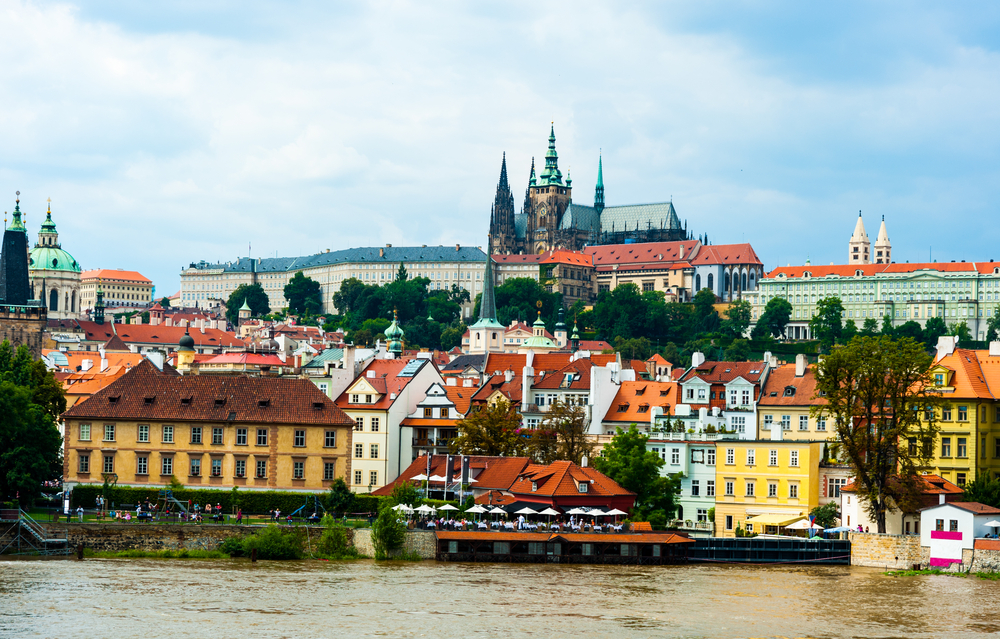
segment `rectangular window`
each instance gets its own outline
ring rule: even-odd
[[[841,487],[847,484],[846,478],[830,478],[829,481],[828,496],[834,498],[839,498],[841,495]]]
[[[959,528],[958,527],[958,520],[951,519],[950,521],[949,519],[949,531],[952,532],[958,532]]]
[[[958,406],[958,421],[968,421],[968,406]]]
[[[707,449],[707,459],[706,464],[714,466],[716,462],[716,452],[714,448]]]
[[[371,432],[379,432],[380,423],[380,419],[377,417],[372,417],[370,421],[371,421]]]
[[[772,498],[777,496],[777,492],[778,484],[776,483],[768,483],[768,498]]]
[[[1000,437],[996,437],[994,443],[994,458],[1000,458]]]
[[[259,446],[266,446],[268,442],[268,432],[266,428],[258,428],[256,432],[256,444]]]
[[[379,455],[379,444],[370,444],[370,459],[378,459]]]
[[[78,473],[90,473],[90,457],[89,453],[80,453],[78,459]]]
[[[149,441],[149,425],[145,424],[139,424],[137,432],[137,442],[148,443]]]
[[[332,448],[336,447],[336,431],[330,430],[325,431],[324,444],[325,447]]]
[[[798,498],[798,484],[789,484],[789,498],[794,499]]]
[[[790,429],[791,419],[790,415],[781,415],[781,427],[782,431],[789,431]]]
[[[139,455],[136,459],[136,475],[148,475],[148,456],[143,455]]]
[[[246,473],[246,460],[242,459],[235,460],[234,471],[236,477],[241,478],[245,477]]]
[[[212,445],[219,445],[223,444],[223,440],[224,434],[223,428],[215,427],[212,433]]]
[[[304,478],[304,461],[293,461],[293,479],[299,479],[299,480]]]
[[[361,485],[363,480],[363,475],[362,471],[358,470],[357,469],[354,473],[354,481],[355,485]]]
[[[247,445],[248,433],[246,428],[238,428],[236,432],[236,445],[241,446]]]
[[[202,444],[202,427],[191,427],[191,444]]]
[[[951,457],[951,441],[950,437],[946,437],[941,439],[941,457]]]
[[[711,497],[715,496],[715,480],[706,480],[706,496]]]
[[[956,484],[961,487],[961,486],[965,486],[966,482],[966,473],[956,473]]]
[[[967,439],[963,437],[961,438],[957,438],[957,457],[962,458],[967,457]]]
[[[951,421],[952,417],[952,412],[950,407],[946,407],[942,409],[942,421]]]
[[[79,428],[79,432],[78,441],[90,441],[91,437],[91,424],[80,424]]]
[[[222,458],[213,458],[211,461],[211,477],[221,477],[222,473]]]
[[[103,460],[103,472],[109,474],[114,472],[114,455],[104,455]]]
[[[332,481],[335,477],[335,462],[324,462],[324,477],[323,477],[325,481]]]
[[[174,427],[169,425],[164,425],[162,428],[162,443],[173,443],[174,439]]]
[[[771,427],[773,423],[773,416],[769,414],[763,416],[763,424],[762,429],[767,431],[771,430]]]
[[[734,496],[734,490],[735,482],[728,479],[725,483],[725,496]]]
[[[944,520],[942,519],[936,519],[935,522],[935,530],[938,531],[944,531]]]
[[[790,453],[790,459],[789,463],[791,467],[798,467],[799,463],[799,451],[793,449]]]
[[[777,466],[778,462],[778,450],[772,449],[769,453],[769,466]]]
[[[735,449],[729,447],[726,451],[726,464],[731,465],[735,463]]]
[[[294,438],[293,447],[305,447],[305,430],[294,430]]]
[[[256,478],[267,478],[267,460],[256,460]]]
[[[915,456],[917,453],[917,443],[916,438],[908,438],[908,452],[911,456]]]
[[[755,483],[752,481],[747,481],[745,485],[745,494],[747,497],[751,497],[755,496]]]
[[[680,449],[674,447],[671,451],[671,465],[679,465],[680,461]]]
[[[755,449],[751,448],[746,450],[746,466],[755,466]]]
[[[699,480],[692,480],[691,485],[691,496],[700,496],[700,485]]]
[[[826,418],[821,416],[817,418],[817,431],[826,431]]]
[[[364,449],[364,445],[358,442],[355,446],[355,458],[363,458]]]
[[[732,530],[733,528],[733,516],[731,515],[726,515],[725,523],[726,529],[727,530]]]
[[[746,406],[750,404],[750,389],[745,389],[741,391],[741,405]]]
[[[201,463],[201,459],[190,459],[190,476],[200,476]]]
[[[423,410],[423,414],[424,418],[433,418],[433,408],[427,407],[426,406]]]
[[[369,486],[373,486],[378,484],[378,471],[370,471],[369,482]]]
[[[173,457],[161,457],[161,475],[173,475]]]
[[[115,441],[115,424],[104,424],[104,441]]]
[[[807,415],[799,415],[799,431],[808,431],[808,421],[809,419]]]
[[[354,429],[357,433],[363,431],[364,425],[364,417],[357,417],[355,421],[355,425]]]
[[[351,394],[350,397],[350,403],[354,404],[359,403],[360,403],[360,398],[359,394]],[[356,482],[359,483],[361,482]]]

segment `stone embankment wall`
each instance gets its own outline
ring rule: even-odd
[[[1000,540],[990,539],[976,539],[974,553],[971,563],[971,572],[1000,572]]]
[[[926,565],[929,561],[928,549],[921,547],[919,535],[895,535],[871,533],[860,533],[854,532],[849,534],[849,538],[852,543],[851,548],[851,565],[865,566],[886,569],[910,569],[915,565]]]
[[[409,531],[405,535],[404,546],[401,552],[418,555],[422,559],[435,559],[436,537],[434,532],[422,531]],[[353,543],[358,552],[369,557],[374,557],[374,550],[371,539],[371,529],[363,528],[354,530]]]

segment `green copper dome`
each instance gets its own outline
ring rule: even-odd
[[[31,250],[29,256],[29,270],[36,271],[42,270],[57,271],[66,271],[80,273],[81,269],[76,260],[67,252],[61,248],[53,247],[41,247],[37,246]]]

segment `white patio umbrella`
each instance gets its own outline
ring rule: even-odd
[[[425,481],[429,478],[426,475],[422,474],[418,474],[418,475],[411,477],[410,479],[414,481]]]
[[[485,508],[480,505],[475,505],[464,512],[467,513],[482,514],[488,512]]]
[[[596,508],[587,512],[586,515],[596,517],[603,516],[608,513],[605,513],[598,508]]]
[[[824,527],[814,523],[810,524],[808,519],[802,519],[784,527],[787,530],[808,530],[813,529],[820,530],[824,530]]]
[[[425,513],[433,513],[437,511],[434,508],[427,505],[422,505],[414,509],[418,512]]]
[[[581,508],[574,508],[566,512],[566,514],[573,515],[581,515],[586,514],[587,511],[586,511]]]
[[[507,512],[501,508],[497,507],[494,507],[493,509],[489,511],[491,515],[492,514],[498,515],[502,515],[506,516]]]
[[[558,516],[560,513],[552,508],[550,506],[537,514],[552,516]]]
[[[455,511],[459,510],[458,508],[450,504],[446,504],[438,508],[439,511]]]
[[[392,507],[392,510],[399,511],[405,511],[410,512],[413,510],[409,505],[403,504],[397,504],[396,506]]]
[[[539,514],[535,510],[529,507],[525,507],[515,512],[515,514],[524,515]]]
[[[605,515],[612,516],[616,516],[626,515],[627,513],[616,508],[615,508],[605,513]]]
[[[438,475],[432,475],[427,479],[431,482],[445,482],[446,478],[442,476]]]
[[[1000,527],[1000,521],[996,520],[992,520],[983,524],[987,527],[994,527],[992,528]]]

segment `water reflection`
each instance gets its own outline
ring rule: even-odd
[[[875,570],[841,567],[763,567],[715,565],[657,567],[407,563],[265,562],[198,560],[90,560],[84,562],[0,560],[0,636],[51,637],[326,637],[340,635],[410,637],[549,637],[611,635],[615,637],[985,637],[1000,632],[1000,610],[989,603],[1000,593],[1000,584],[972,578],[936,576],[893,579]]]

